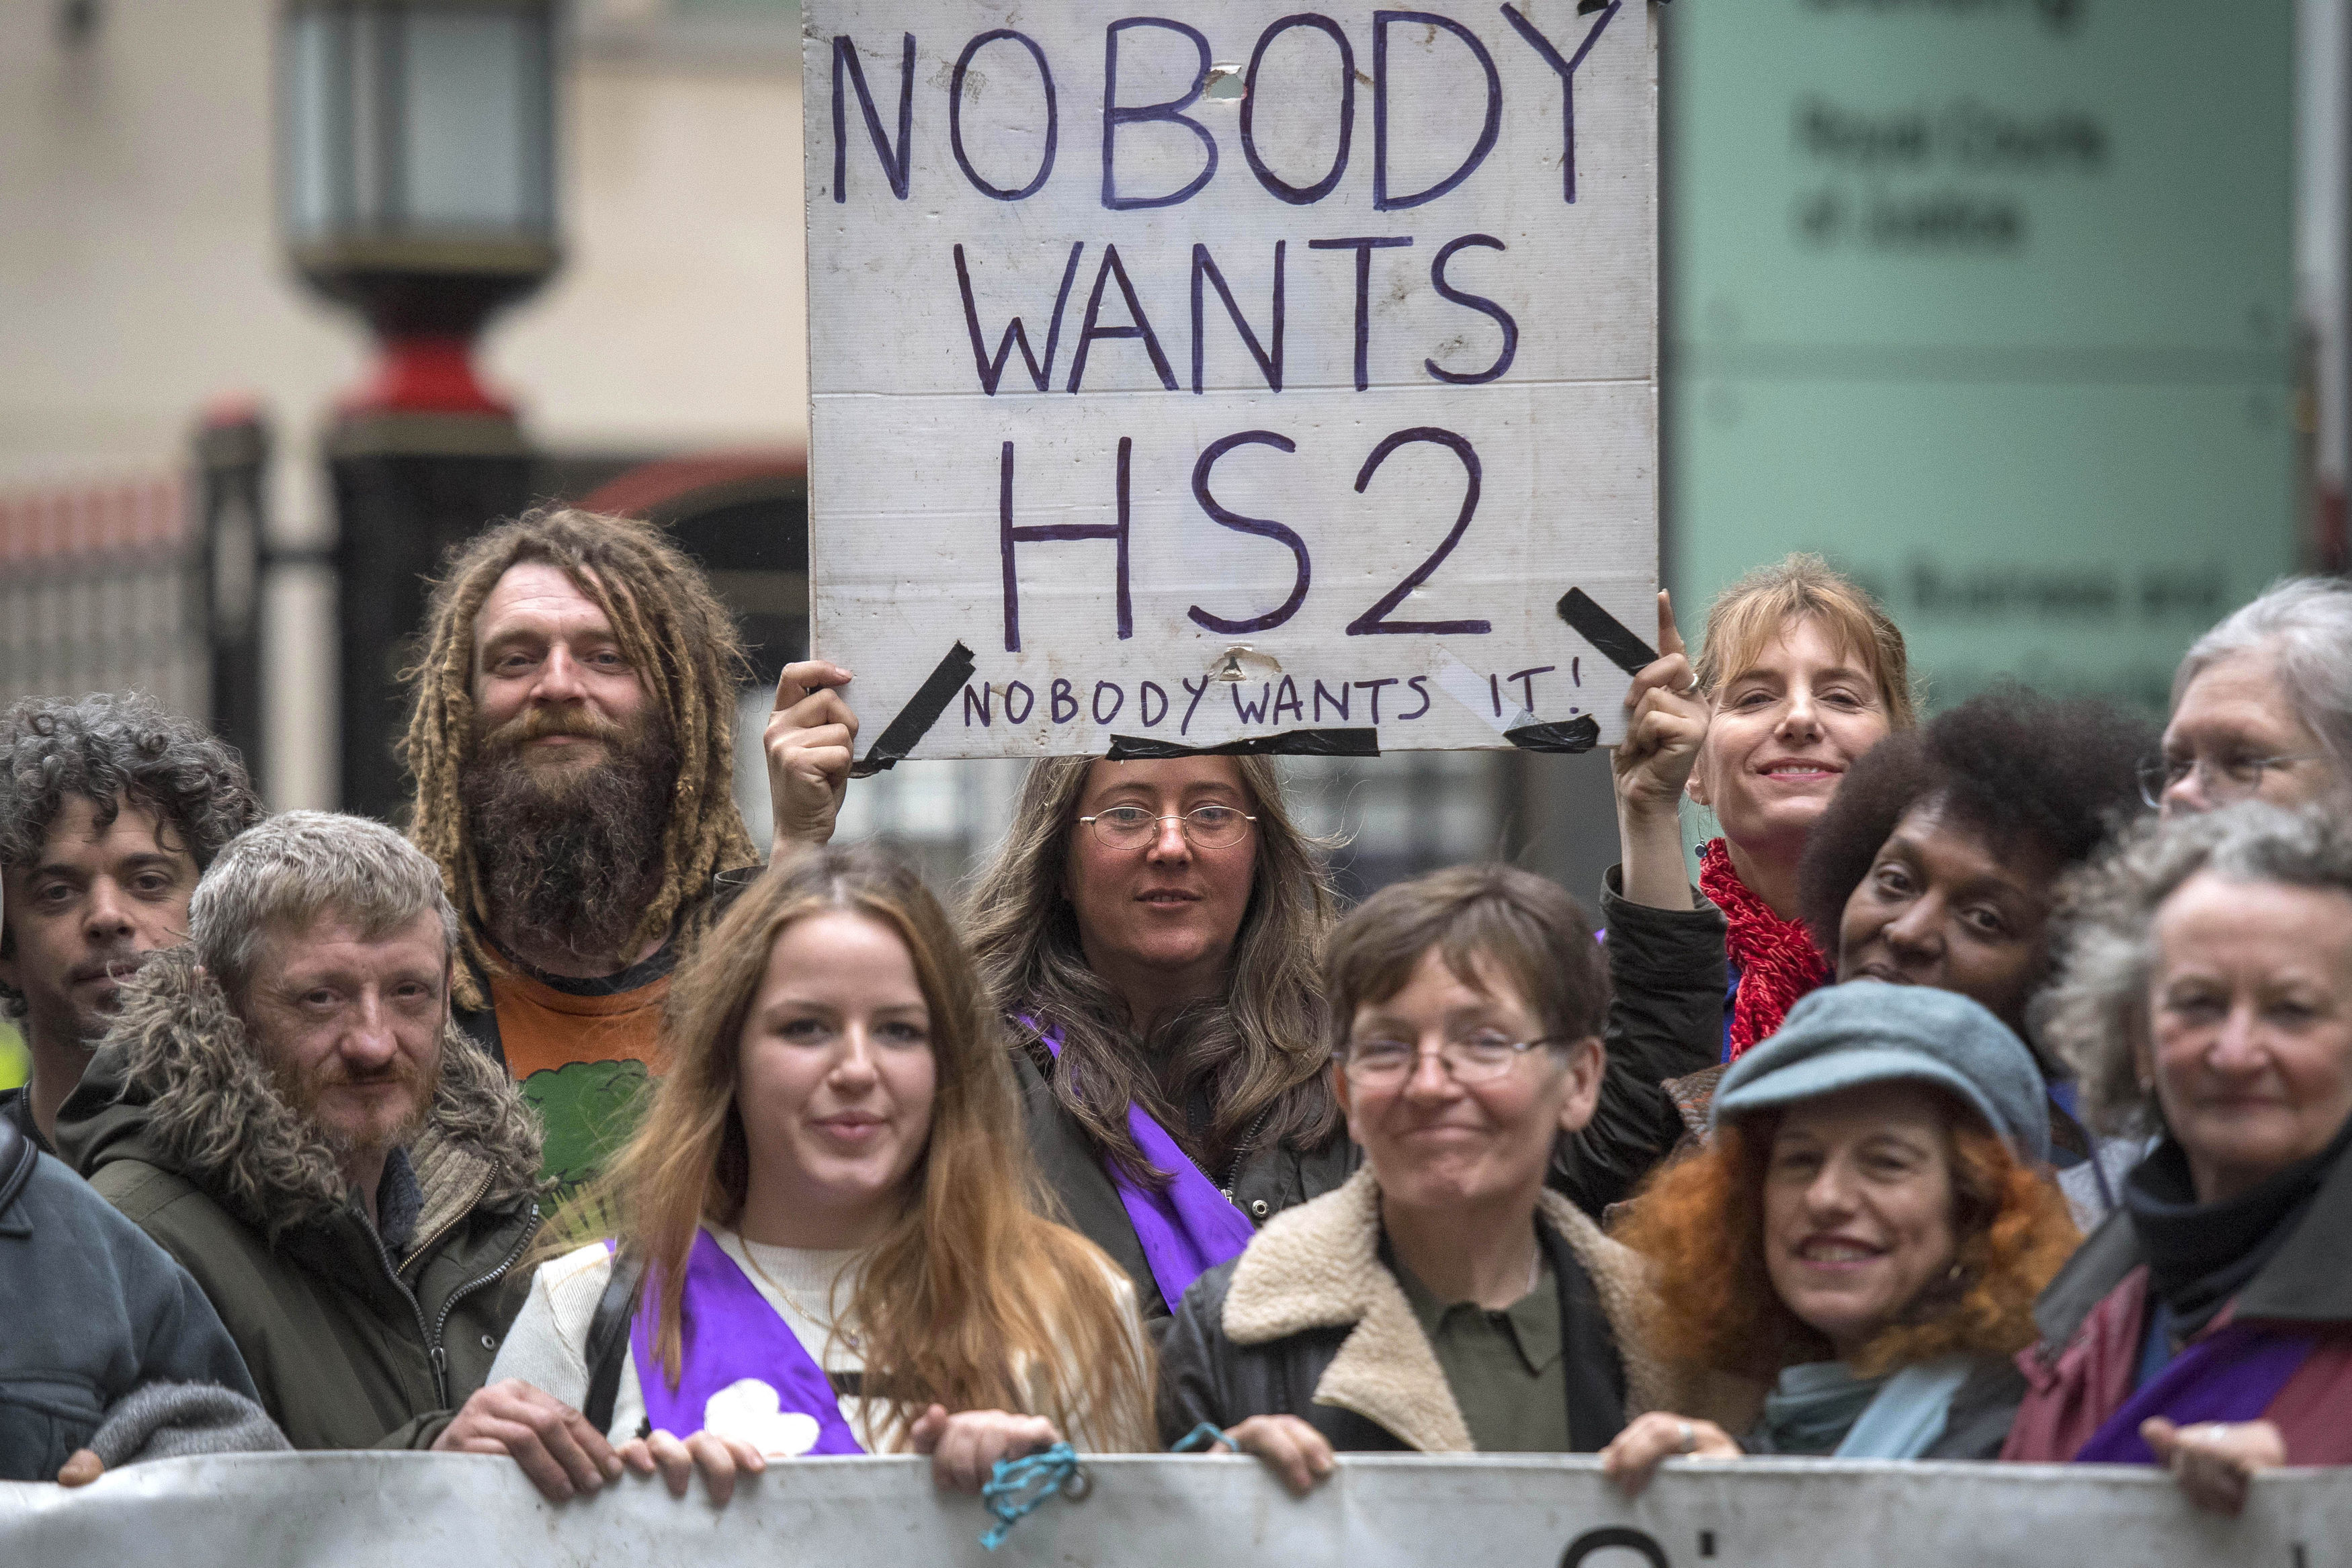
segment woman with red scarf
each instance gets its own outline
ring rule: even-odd
[[[1815,556],[1800,554],[1748,574],[1716,599],[1696,664],[1685,653],[1665,595],[1660,594],[1660,657],[1639,674],[1629,689],[1627,737],[1612,756],[1623,862],[1604,878],[1601,904],[1617,1015],[1613,1034],[1652,1043],[1642,1061],[1613,1064],[1593,1126],[1616,1132],[1606,1146],[1591,1133],[1562,1149],[1552,1181],[1591,1212],[1623,1197],[1672,1144],[1691,1113],[1700,1125],[1717,1071],[1775,1031],[1794,1002],[1832,977],[1829,963],[1811,940],[1797,909],[1798,866],[1809,835],[1849,767],[1883,737],[1916,724],[1902,634],[1867,593]],[[1686,881],[1681,807],[1684,797],[1715,813],[1722,832],[1703,848],[1699,888]],[[1622,1131],[1636,1117],[1662,1124],[1647,1150]]]

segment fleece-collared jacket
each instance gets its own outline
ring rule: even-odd
[[[538,1228],[538,1124],[507,1078],[453,1027],[444,1033],[439,1086],[425,1131],[407,1148],[424,1202],[403,1256],[392,1256],[320,1134],[278,1094],[227,998],[184,950],[152,958],[125,991],[119,1018],[59,1117],[58,1144],[95,1188],[175,1257],[201,1286],[240,1350],[265,1407],[298,1449],[428,1446],[465,1398],[482,1385],[529,1281],[517,1267]]]
[[[1466,1422],[1402,1287],[1381,1258],[1380,1194],[1375,1173],[1367,1166],[1340,1188],[1277,1217],[1263,1228],[1242,1257],[1204,1274],[1186,1293],[1162,1346],[1161,1427],[1178,1437],[1203,1420],[1226,1427],[1260,1414],[1293,1414],[1317,1427],[1338,1451],[1467,1452],[1474,1447]],[[1637,1334],[1648,1289],[1642,1262],[1560,1195],[1546,1191],[1537,1212],[1538,1232],[1563,1281],[1576,1270],[1590,1281],[1623,1367],[1622,1419],[1657,1409],[1742,1423],[1753,1407],[1752,1392],[1727,1380],[1681,1377],[1642,1350]],[[1616,1433],[1570,1430],[1579,1449],[1595,1450]]]

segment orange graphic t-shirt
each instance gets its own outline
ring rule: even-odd
[[[501,1046],[509,1071],[545,1124],[542,1176],[559,1184],[559,1197],[596,1175],[634,1131],[650,1081],[662,1071],[658,1027],[671,978],[666,967],[656,977],[625,990],[611,990],[612,981],[581,982],[577,992],[511,970],[494,978],[490,986]]]

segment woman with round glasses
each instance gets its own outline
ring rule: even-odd
[[[1585,1125],[1600,1091],[1609,984],[1591,928],[1572,899],[1550,882],[1510,867],[1454,867],[1380,891],[1333,934],[1325,967],[1338,1049],[1329,1081],[1365,1165],[1345,1186],[1274,1219],[1237,1260],[1207,1271],[1184,1296],[1163,1348],[1161,1431],[1174,1437],[1209,1421],[1301,1492],[1330,1473],[1338,1451],[1594,1451],[1607,1446],[1632,1416],[1653,1407],[1693,1408],[1697,1391],[1674,1387],[1631,1346],[1632,1313],[1644,1294],[1638,1261],[1544,1181],[1553,1141]]]
[[[2223,621],[2192,647],[2175,676],[2171,714],[2159,753],[2142,768],[2142,788],[2147,801],[2170,818],[2250,798],[2290,807],[2345,789],[2352,775],[2352,587],[2337,580],[2312,578],[2283,581]]]
[[[992,994],[1012,1026],[1031,1145],[1065,1218],[1129,1273],[1147,1322],[1158,1328],[1202,1270],[1238,1254],[1265,1219],[1342,1183],[1355,1163],[1322,1069],[1328,1057],[1317,953],[1332,916],[1332,898],[1312,844],[1291,820],[1275,764],[1262,758],[1203,757],[1158,760],[1040,759],[1028,771],[1007,836],[970,892],[964,929]]]
[[[1291,821],[1275,763],[1263,758],[1200,757],[1154,760],[1042,758],[1028,770],[1007,835],[970,891],[963,925],[993,999],[1010,1023],[1030,1143],[1059,1214],[1128,1271],[1147,1324],[1163,1329],[1171,1306],[1204,1268],[1238,1254],[1260,1222],[1343,1181],[1356,1162],[1322,1070],[1328,1057],[1317,956],[1334,901],[1311,843]],[[778,709],[765,734],[781,840],[829,838],[847,779],[856,720],[834,690]]]

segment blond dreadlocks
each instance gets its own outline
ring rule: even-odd
[[[410,837],[439,867],[447,894],[466,918],[462,940],[467,955],[482,973],[498,974],[504,967],[480,935],[488,926],[487,901],[459,792],[459,778],[473,747],[476,713],[472,694],[475,624],[483,603],[509,568],[540,561],[559,568],[604,613],[631,664],[670,720],[680,767],[663,845],[662,884],[632,936],[639,947],[664,936],[683,910],[699,914],[715,873],[755,863],[759,858],[732,796],[735,697],[746,665],[732,618],[693,562],[650,523],[566,507],[542,507],[496,526],[454,550],[430,600],[419,663],[402,678],[414,684],[414,705],[400,756],[417,780]],[[454,999],[464,1008],[489,1005],[473,974],[460,965]]]

